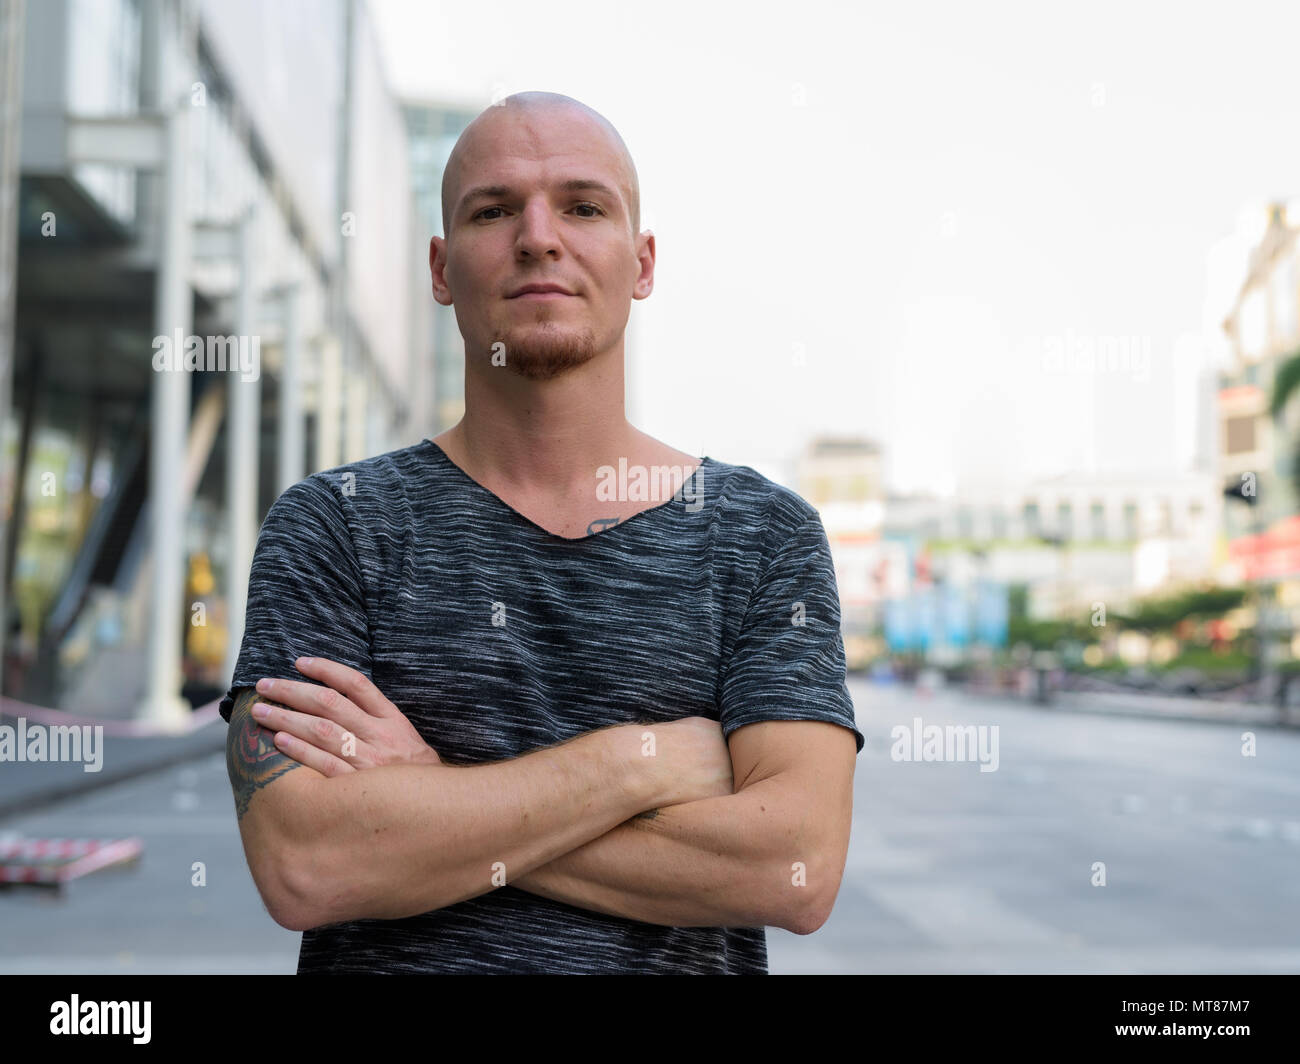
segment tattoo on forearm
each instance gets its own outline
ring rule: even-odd
[[[227,742],[227,768],[234,795],[237,819],[242,820],[253,795],[290,770],[301,767],[300,763],[282,753],[274,744],[274,732],[258,723],[250,714],[253,703],[260,701],[273,705],[279,705],[259,696],[255,688],[241,690],[232,709]]]

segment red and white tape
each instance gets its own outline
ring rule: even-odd
[[[142,839],[132,837],[125,839],[11,839],[0,842],[0,874],[0,882],[17,883],[62,883],[103,867],[139,858],[143,848]],[[62,863],[51,864],[52,859]]]

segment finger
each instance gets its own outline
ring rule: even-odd
[[[343,757],[343,744],[350,735],[356,743],[356,734],[330,720],[310,713],[301,712],[279,705],[262,702],[253,704],[253,717],[264,727],[274,731],[285,732],[326,753]]]
[[[364,712],[377,717],[390,717],[401,713],[397,708],[364,673],[341,663],[322,658],[303,658],[296,659],[295,665],[303,674],[318,680],[343,695]]]
[[[333,778],[356,770],[346,762],[337,757],[285,732],[281,731],[275,734],[274,741],[276,746],[281,752],[306,766],[314,769],[324,775]]]
[[[355,732],[364,725],[367,715],[337,690],[314,683],[276,678],[261,678],[256,685],[257,691],[279,703],[312,715],[333,721],[342,728]]]

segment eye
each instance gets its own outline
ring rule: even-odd
[[[584,202],[575,205],[574,210],[589,210],[595,212],[594,214],[585,214],[580,216],[589,218],[603,215],[606,213],[602,208],[595,204],[588,202]],[[472,216],[472,220],[496,220],[494,219],[485,217],[489,211],[503,211],[504,208],[497,206],[492,206],[481,209]]]

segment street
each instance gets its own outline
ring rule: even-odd
[[[1257,756],[1244,758],[1238,726],[1065,713],[1011,701],[854,683],[850,684],[867,745],[858,758],[853,836],[837,904],[828,924],[809,937],[768,929],[772,973],[1155,973],[1300,972],[1300,923],[1295,916],[1300,868],[1300,734],[1257,728]],[[293,973],[300,935],[278,927],[265,912],[245,865],[222,756],[211,756],[81,796],[55,808],[0,823],[0,834],[142,837],[146,848],[138,866],[96,872],[56,893],[36,888],[0,890],[0,973]],[[977,761],[894,761],[891,728],[933,725],[997,726],[996,771],[981,771]],[[194,862],[203,862],[207,885],[192,885]]]
[[[52,888],[16,887],[0,890],[0,973],[294,973],[300,935],[277,926],[265,911],[245,863],[223,754],[216,754],[88,793],[30,816],[10,818],[0,828],[27,836],[92,837],[140,836],[145,848],[138,864],[100,870],[66,884],[60,897]],[[207,885],[192,886],[194,862],[203,862]]]
[[[867,738],[856,772],[854,822],[847,865],[834,912],[820,932],[806,938],[769,930],[769,959],[772,972],[993,973],[1101,973],[1300,972],[1300,924],[1295,915],[1300,864],[1300,734],[1257,728],[1257,757],[1242,757],[1241,728],[1225,725],[1058,713],[1013,702],[854,684],[858,723]],[[917,718],[926,724],[997,724],[1000,738],[998,770],[980,773],[978,764],[891,760],[891,727]],[[1092,886],[1093,862],[1105,862],[1106,886]]]

